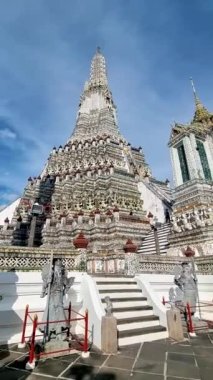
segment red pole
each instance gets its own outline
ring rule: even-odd
[[[23,328],[21,342],[23,345],[25,342],[25,336],[26,328],[28,313],[29,309],[29,305],[26,305],[25,311],[25,315],[23,324]]]
[[[162,304],[165,305],[166,304],[164,295],[162,299]]]
[[[71,302],[69,302],[68,313],[68,317],[69,325],[67,333],[67,337],[69,338],[70,334],[70,327],[71,313]]]
[[[84,352],[87,352],[88,350],[88,311],[86,308],[85,315],[85,333],[84,348]]]
[[[34,360],[35,346],[35,338],[37,326],[38,318],[36,314],[33,321],[33,329],[31,341],[29,357],[29,361],[30,365]]]
[[[186,307],[188,318],[188,329],[190,333],[193,333],[194,331],[192,320],[191,313],[191,309],[189,303],[187,303]]]

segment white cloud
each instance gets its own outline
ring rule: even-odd
[[[16,133],[7,128],[3,128],[5,129],[0,130],[0,139],[16,139],[17,136]]]

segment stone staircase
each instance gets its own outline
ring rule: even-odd
[[[119,347],[131,344],[162,339],[168,336],[166,328],[160,325],[158,316],[154,316],[152,306],[148,305],[146,296],[145,298],[133,277],[98,275],[93,277],[96,282],[103,305],[104,305],[106,296],[109,296],[113,305],[113,314],[117,320],[118,344]]]
[[[170,223],[166,223],[161,225],[161,226],[157,228],[157,233],[160,251],[160,254],[166,254],[167,250],[169,246],[168,241],[168,236],[170,233]],[[152,229],[149,234],[146,236],[138,250],[137,253],[144,254],[156,254],[156,248],[154,232]]]

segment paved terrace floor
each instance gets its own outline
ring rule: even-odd
[[[108,355],[92,350],[89,359],[83,359],[80,354],[76,353],[58,358],[47,359],[44,361],[39,361],[33,371],[25,371],[25,364],[28,360],[26,351],[17,348],[17,345],[3,346],[0,347],[0,380],[47,380],[64,379],[87,380],[179,380],[187,380],[191,379],[209,380],[213,380],[213,333],[208,333],[192,338],[181,343],[175,343],[168,339],[155,342],[149,342],[141,344],[133,345],[120,349],[119,353],[115,355]]]

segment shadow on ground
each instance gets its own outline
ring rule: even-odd
[[[82,358],[80,353],[75,352],[69,355],[57,358],[53,358],[39,361],[33,371],[25,371],[25,365],[28,359],[26,350],[21,350],[15,345],[0,348],[0,379],[5,380],[57,380],[55,379],[91,380],[174,380],[178,379],[185,380],[193,379],[198,380],[212,380],[213,366],[213,333],[206,333],[190,339],[188,337],[182,343],[177,343],[168,339],[159,341],[149,342],[124,347],[115,355],[110,355],[104,354],[95,350],[91,350],[89,358]]]

